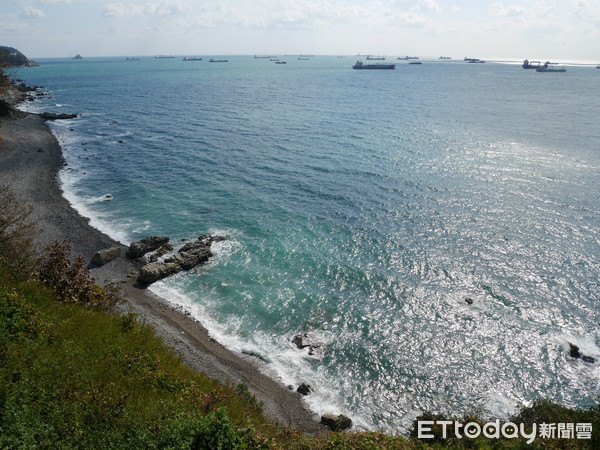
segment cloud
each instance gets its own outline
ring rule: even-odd
[[[389,17],[388,22],[391,26],[401,26],[413,28],[424,28],[432,25],[432,21],[426,17],[418,14],[412,13],[399,13]]]
[[[434,0],[419,0],[418,3],[410,10],[416,11],[420,11],[441,12],[442,9],[438,3]]]
[[[490,8],[492,12],[496,15],[503,17],[519,17],[524,15],[528,12],[525,8],[518,6],[514,5],[510,6],[505,6],[501,3],[494,3]]]
[[[41,18],[45,18],[46,16],[44,12],[31,6],[25,6],[21,12],[20,15],[24,18],[35,18],[33,19]]]
[[[28,25],[24,22],[16,21],[12,19],[7,22],[4,21],[4,17],[0,16],[0,31],[6,31],[12,33],[17,33],[24,32],[28,29]]]
[[[103,6],[102,14],[107,17],[115,17],[120,18],[146,16],[154,15],[159,16],[175,15],[176,14],[184,13],[190,10],[190,7],[188,3],[184,1],[170,0],[162,0],[164,1],[153,2],[142,4],[111,3]]]

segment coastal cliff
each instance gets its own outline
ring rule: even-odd
[[[16,49],[12,47],[4,46],[0,46],[0,67],[11,68],[31,67],[35,67],[40,65],[34,61],[28,59],[23,53]]]

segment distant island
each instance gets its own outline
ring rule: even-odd
[[[10,68],[33,67],[39,66],[39,64],[34,61],[29,60],[25,55],[18,50],[12,47],[0,46],[0,67]]]

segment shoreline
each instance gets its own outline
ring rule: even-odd
[[[136,287],[134,277],[129,276],[139,268],[123,255],[103,266],[92,268],[91,275],[99,284],[118,283],[125,301],[120,311],[137,313],[139,321],[150,325],[166,344],[174,350],[187,366],[225,384],[245,383],[249,390],[263,406],[264,415],[277,423],[306,433],[315,434],[326,432],[326,428],[318,422],[318,416],[307,408],[300,394],[290,390],[277,381],[263,374],[251,359],[230,351],[209,336],[208,332],[199,322],[147,289]],[[64,196],[58,177],[59,171],[64,164],[61,147],[44,119],[34,113],[23,113],[20,117],[0,118],[0,139],[4,144],[0,151],[0,184],[7,184],[19,199],[33,206],[32,218],[43,230],[36,241],[36,246],[41,249],[55,241],[67,241],[72,245],[72,255],[82,255],[89,264],[96,251],[111,247],[126,247],[90,225],[89,220],[79,215]]]

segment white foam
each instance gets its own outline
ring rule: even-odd
[[[256,365],[262,373],[285,385],[297,386],[305,382],[313,387],[314,392],[304,398],[310,409],[319,415],[327,413],[344,414],[352,418],[354,425],[372,430],[376,427],[364,417],[356,415],[345,406],[342,398],[329,379],[325,371],[319,368],[313,369],[314,358],[308,355],[307,351],[299,350],[291,342],[291,336],[274,336],[259,332],[248,335],[239,332],[243,327],[243,318],[228,318],[226,324],[214,317],[213,313],[205,307],[191,298],[177,286],[177,276],[173,278],[152,284],[149,289],[154,293],[181,310],[188,313],[207,329],[210,336],[230,350],[244,358],[243,353],[259,355],[270,362],[266,364],[258,358],[250,356],[245,357]],[[241,244],[234,239],[213,244],[216,256],[213,260],[226,257],[240,248]],[[317,339],[327,342],[334,337],[315,334]],[[213,234],[230,234],[217,229]]]
[[[63,156],[68,165],[59,172],[59,178],[64,197],[81,216],[89,219],[89,224],[93,227],[106,234],[117,241],[127,245],[130,241],[128,233],[121,227],[114,223],[114,219],[103,217],[92,210],[91,205],[105,200],[103,196],[83,196],[77,193],[77,184],[84,175],[84,168],[81,161],[77,158],[74,149],[79,140],[76,134],[69,132],[74,125],[67,121],[55,121],[51,123],[50,128],[57,139],[63,151]]]

